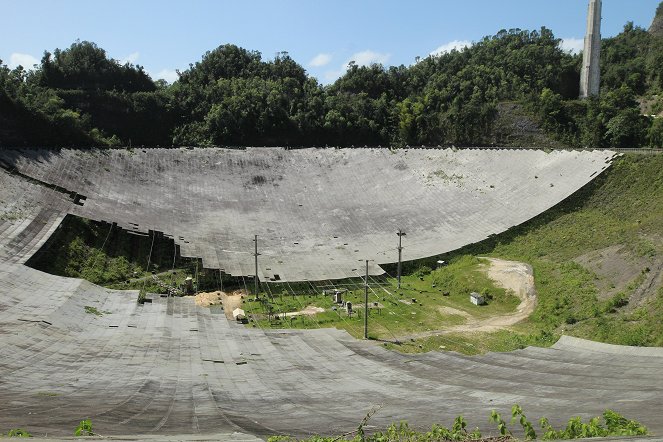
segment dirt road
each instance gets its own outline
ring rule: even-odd
[[[453,314],[462,316],[467,320],[464,324],[441,329],[413,334],[399,339],[414,339],[452,333],[483,332],[492,332],[507,328],[527,318],[534,310],[537,301],[532,267],[524,263],[493,258],[481,258],[489,261],[483,268],[489,278],[497,285],[511,291],[522,300],[514,313],[483,319],[476,319],[467,312],[443,306],[440,311],[446,314]]]

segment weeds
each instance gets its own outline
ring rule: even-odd
[[[84,306],[85,312],[89,314],[92,314],[98,316],[103,316],[104,312],[99,311],[96,307],[88,306]]]
[[[94,436],[95,434],[93,431],[92,423],[90,419],[85,419],[87,420],[82,420],[76,428],[74,432],[74,436]]]
[[[17,429],[12,429],[7,433],[7,437],[14,438],[29,438],[33,436],[27,431],[19,428],[15,428]]]
[[[475,441],[503,441],[514,440],[513,434],[500,414],[493,410],[489,418],[490,423],[496,424],[499,436],[483,436],[477,427],[472,431],[467,431],[467,421],[461,416],[457,417],[450,428],[434,424],[429,432],[421,432],[411,428],[408,423],[403,421],[397,424],[392,424],[384,432],[377,432],[371,435],[366,435],[362,428],[378,409],[371,410],[362,421],[357,430],[337,437],[328,437],[314,436],[308,439],[299,440],[290,436],[271,436],[267,442],[410,442]],[[578,417],[571,418],[564,429],[555,430],[546,418],[542,418],[538,421],[543,430],[541,440],[576,439],[599,437],[624,436],[644,436],[648,434],[648,429],[637,421],[630,420],[611,410],[606,410],[601,417],[592,418],[586,424]],[[512,418],[511,423],[518,422],[522,428],[526,440],[536,440],[537,436],[532,424],[525,415],[520,405],[516,404],[511,409]],[[354,435],[351,439],[346,437]]]

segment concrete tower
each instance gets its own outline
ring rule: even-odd
[[[583,62],[581,73],[580,92],[580,98],[586,98],[599,95],[600,73],[601,32],[600,34],[602,2],[601,0],[590,0],[587,23],[587,32],[584,43]]]

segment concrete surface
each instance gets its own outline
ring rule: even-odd
[[[391,151],[387,149],[301,149],[259,148],[240,150],[202,149],[97,150],[93,151],[24,149],[0,151],[0,165],[39,182],[59,186],[49,190],[0,170],[0,201],[28,200],[8,205],[5,211],[29,211],[36,206],[101,221],[114,222],[127,230],[145,233],[155,230],[172,236],[185,256],[201,257],[206,268],[219,268],[235,276],[254,275],[253,236],[259,235],[259,277],[264,281],[276,276],[285,281],[336,279],[359,276],[363,272],[358,260],[371,259],[371,275],[384,273],[378,265],[397,261],[397,229],[405,229],[403,260],[411,260],[447,252],[500,233],[533,217],[565,199],[608,167],[615,153],[607,151],[584,151],[490,150],[414,149]],[[85,195],[82,205],[74,204],[72,195]]]
[[[35,435],[68,436],[82,418],[90,418],[101,435],[154,434],[163,435],[241,433],[262,436],[285,433],[303,436],[315,433],[338,434],[354,429],[366,412],[378,403],[384,406],[370,422],[371,429],[404,419],[422,429],[436,422],[449,425],[458,413],[488,432],[493,428],[486,421],[492,408],[507,414],[514,403],[521,404],[531,419],[546,415],[557,427],[575,414],[588,418],[610,407],[629,417],[636,417],[658,434],[663,433],[663,354],[661,349],[634,349],[596,344],[565,337],[551,349],[530,348],[510,353],[470,357],[451,353],[408,355],[388,351],[373,342],[359,341],[334,328],[299,331],[246,328],[195,304],[192,298],[153,298],[153,302],[138,306],[135,292],[114,292],[80,280],[50,276],[18,264],[1,264],[0,273],[0,420],[4,429],[23,427]],[[85,312],[85,306],[95,307],[103,316]]]
[[[297,331],[247,328],[188,299],[152,296],[152,303],[136,304],[137,293],[108,290],[81,280],[48,275],[22,265],[69,212],[120,223],[129,228],[163,230],[191,247],[189,252],[244,274],[247,265],[238,253],[250,244],[250,233],[260,228],[265,232],[265,266],[271,256],[292,259],[277,269],[288,277],[345,275],[355,255],[337,245],[347,240],[363,254],[397,243],[393,225],[408,229],[407,258],[459,246],[464,235],[469,242],[530,217],[552,205],[607,167],[611,153],[521,154],[507,158],[479,152],[457,154],[447,151],[373,152],[308,150],[291,154],[274,148],[261,154],[215,150],[170,151],[87,153],[64,151],[52,156],[38,150],[24,157],[3,151],[2,156],[36,181],[2,172],[0,191],[5,219],[0,223],[0,431],[21,427],[38,436],[69,437],[81,419],[91,418],[95,431],[105,436],[189,440],[223,437],[241,441],[276,434],[340,434],[356,428],[366,412],[379,403],[384,407],[370,420],[369,431],[404,419],[422,430],[434,423],[449,425],[458,413],[487,432],[495,429],[486,422],[492,408],[506,414],[518,402],[532,420],[546,415],[557,428],[571,416],[592,417],[609,408],[638,419],[657,434],[663,434],[663,354],[660,349],[633,349],[565,338],[550,349],[530,348],[515,352],[472,357],[449,353],[406,355],[388,351],[377,343],[358,341],[335,328]],[[268,185],[246,184],[241,165],[262,170]],[[309,257],[312,250],[324,250],[344,265]],[[431,171],[444,169],[449,178],[439,182],[430,178]],[[74,204],[76,192],[88,196],[83,206]],[[508,170],[488,175],[491,164]],[[339,207],[330,219],[319,216]],[[302,250],[288,244],[298,238]],[[217,162],[226,165],[221,171],[213,171]],[[46,188],[43,183],[56,183],[60,188]]]

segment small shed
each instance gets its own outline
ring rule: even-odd
[[[323,295],[327,296],[331,294],[332,298],[332,302],[336,304],[343,304],[343,294],[347,292],[347,289],[330,289],[326,290],[323,290]]]
[[[475,305],[484,305],[485,303],[485,297],[476,292],[472,292],[470,295],[470,301]]]
[[[232,315],[233,313],[233,318],[238,321],[243,321],[246,317],[245,312],[244,310],[240,308],[237,308],[233,310]]]

